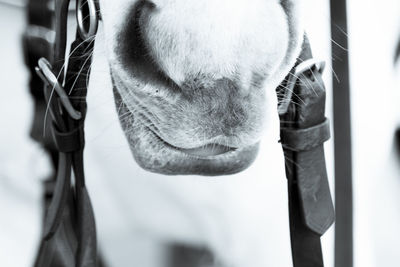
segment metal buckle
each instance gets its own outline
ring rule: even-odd
[[[326,62],[312,58],[302,62],[295,67],[292,75],[288,75],[287,88],[285,88],[283,99],[278,106],[278,112],[280,116],[286,113],[291,102],[292,97],[294,88],[298,79],[300,79],[306,72],[310,71],[312,75],[305,75],[306,77],[312,79],[314,82],[314,77],[315,69],[318,73],[322,74],[325,68]]]
[[[97,4],[95,0],[77,0],[76,5],[76,15],[78,26],[79,32],[82,38],[86,40],[93,37],[96,33],[98,28],[98,24],[99,16],[98,11]]]
[[[63,106],[67,112],[73,119],[78,120],[82,118],[82,114],[78,111],[74,109],[68,97],[63,88],[60,84],[57,78],[54,73],[53,73],[51,64],[44,58],[40,58],[38,62],[38,67],[35,68],[36,72],[41,79],[47,84],[53,87],[58,95]]]

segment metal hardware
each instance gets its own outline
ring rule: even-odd
[[[82,38],[86,40],[93,37],[97,32],[99,16],[97,12],[98,12],[96,4],[94,0],[77,0],[76,11],[76,15],[78,26],[79,32]]]
[[[68,97],[63,88],[60,84],[57,78],[54,73],[53,73],[51,64],[44,58],[41,58],[38,62],[38,67],[34,68],[43,81],[53,87],[57,93],[63,106],[67,112],[73,119],[78,120],[82,118],[82,116],[80,112],[74,109]]]

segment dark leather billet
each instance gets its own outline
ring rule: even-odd
[[[281,141],[285,156],[285,167],[288,180],[289,202],[289,208],[293,262],[295,267],[323,267],[323,261],[320,237],[332,224],[335,218],[334,209],[328,184],[323,143],[330,138],[328,121],[325,117],[325,98],[326,94],[321,72],[312,66],[309,70],[297,74],[291,100],[286,113],[280,114],[281,126]],[[302,53],[299,59],[300,63],[312,58],[311,51],[307,38],[305,38]],[[279,90],[287,90],[288,86],[284,84]]]
[[[294,88],[293,101],[289,106],[287,113],[283,114],[281,118],[282,123],[281,128],[281,140],[285,155],[297,164],[286,164],[286,170],[288,177],[298,184],[299,197],[305,224],[308,228],[321,235],[331,226],[335,218],[333,205],[327,177],[323,142],[329,138],[329,131],[328,122],[324,115],[325,105],[325,89],[321,74],[317,71],[310,70],[300,75]],[[311,53],[304,48],[302,56],[306,59],[311,58]]]

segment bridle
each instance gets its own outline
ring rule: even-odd
[[[71,46],[70,56],[67,65],[65,59],[69,0],[56,0],[55,5],[55,42],[48,47],[53,53],[52,63],[41,57],[35,70],[44,83],[44,91],[43,95],[51,117],[50,125],[54,148],[58,152],[55,157],[57,158],[56,174],[51,199],[46,212],[42,240],[35,266],[97,266],[97,246],[94,216],[88,193],[86,189],[83,165],[84,133],[84,121],[86,113],[86,97],[87,89],[86,78],[90,73],[91,57],[98,21],[98,8],[96,2],[78,0],[76,5],[78,25],[75,40]],[[29,35],[25,40],[26,48],[30,45]],[[48,1],[41,1],[44,8]],[[84,19],[90,18],[88,22]],[[73,180],[71,176],[73,170]]]
[[[62,266],[69,267],[98,266],[95,224],[93,212],[88,193],[86,189],[83,166],[84,132],[84,123],[86,112],[87,79],[90,74],[91,56],[100,17],[98,2],[94,0],[76,0],[77,31],[67,63],[65,59],[67,39],[67,21],[70,0],[55,0],[54,12],[48,8],[49,0],[30,0],[28,7],[28,18],[29,26],[24,38],[26,61],[32,72],[31,90],[36,106],[32,137],[42,143],[53,159],[56,175],[47,184],[46,196],[47,201],[43,235],[35,267]],[[325,106],[325,89],[322,79],[324,64],[313,60],[307,36],[305,37],[302,52],[296,65],[277,89],[277,93],[280,100],[278,110],[281,122],[281,141],[285,157],[286,176],[288,180],[290,227],[293,262],[295,267],[323,267],[323,259],[320,238],[332,224],[335,216],[328,183],[325,162],[323,143],[330,138],[329,123],[324,114]],[[42,119],[48,105],[51,119]],[[55,15],[55,31],[53,31],[51,16]],[[45,137],[37,133],[44,129],[47,131]],[[39,17],[44,13],[50,17]],[[43,128],[43,122],[50,126]]]

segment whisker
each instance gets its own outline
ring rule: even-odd
[[[50,107],[50,104],[52,100],[55,90],[55,84],[51,90],[48,102],[46,108],[44,118],[43,133],[43,137],[45,137],[46,132],[45,130],[47,125],[46,124]],[[75,47],[69,54],[64,61],[64,62],[59,72],[56,77],[57,79],[58,81],[60,77],[64,72],[64,70],[68,61],[72,54],[76,52],[76,50],[80,48],[85,42],[86,41],[83,41]],[[92,37],[94,41],[95,35],[94,36],[90,37],[91,39]]]
[[[88,56],[82,65],[80,70],[76,76],[76,77],[73,83],[69,92],[68,93],[69,96],[72,92],[77,81],[78,81],[78,77],[79,78],[81,73],[84,69],[86,65],[89,61],[90,60],[92,59],[93,51],[92,51],[90,55],[91,56]],[[88,45],[89,47],[95,40],[94,38],[93,41],[92,39]]]

